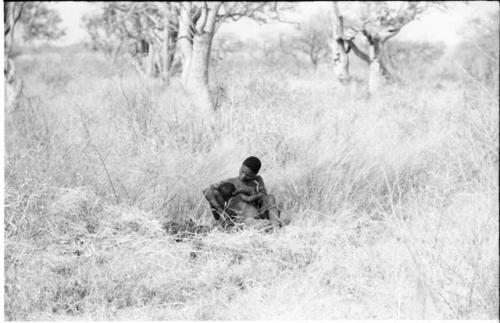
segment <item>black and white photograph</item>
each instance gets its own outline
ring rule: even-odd
[[[496,1],[384,1],[232,2],[210,1],[94,2],[4,1],[4,66],[2,123],[3,201],[3,321],[111,321],[438,320],[499,320],[499,73],[500,3]]]

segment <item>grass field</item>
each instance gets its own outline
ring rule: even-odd
[[[286,68],[275,68],[254,62],[220,64],[213,69],[212,82],[225,88],[220,108],[213,115],[196,111],[185,97],[176,77],[167,90],[158,82],[141,80],[127,63],[110,65],[100,55],[74,49],[21,55],[16,58],[17,71],[24,80],[25,94],[16,110],[5,112],[5,318],[9,320],[127,320],[382,319],[498,319],[499,315],[498,89],[459,72],[454,79],[435,73],[413,78],[375,98],[365,96],[366,83],[358,83],[345,89],[334,83],[330,67],[322,65],[316,73],[290,74]],[[234,233],[215,230],[178,242],[161,228],[167,221],[193,221],[205,225],[214,225],[200,190],[212,183],[236,175],[241,161],[249,155],[257,155],[263,162],[261,173],[268,188],[284,205],[283,214],[293,222],[277,233],[266,234],[250,230]],[[361,79],[365,69],[355,71]]]

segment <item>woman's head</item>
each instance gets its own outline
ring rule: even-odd
[[[261,163],[259,159],[258,158],[254,156],[250,156],[244,160],[240,168],[239,175],[240,180],[250,180],[256,177],[261,167]]]

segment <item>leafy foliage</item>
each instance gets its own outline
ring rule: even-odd
[[[36,39],[45,40],[55,40],[65,35],[65,31],[60,28],[59,25],[62,21],[59,15],[55,10],[48,8],[46,3],[41,2],[25,2],[22,11],[20,21],[22,28],[23,39],[28,42]]]

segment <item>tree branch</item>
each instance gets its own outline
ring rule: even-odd
[[[267,19],[255,15],[266,7],[267,3],[261,3],[256,6],[252,8],[250,3],[245,4],[243,8],[238,8],[239,3],[236,2],[232,3],[232,6],[228,7],[227,6],[228,3],[224,2],[224,14],[220,15],[219,13],[216,17],[218,22],[222,22],[227,19],[231,19],[233,21],[237,21],[240,19],[245,17],[251,19],[260,23],[265,23]]]
[[[211,7],[208,9],[207,14],[207,18],[206,25],[207,27],[205,31],[211,33],[216,31],[216,29],[217,15],[223,3],[221,2],[213,2]]]
[[[299,30],[301,26],[299,22],[290,21],[286,20],[283,20],[280,16],[277,8],[278,2],[274,2],[274,4],[272,10],[275,13],[276,17],[275,19],[280,22],[294,25],[295,25]]]
[[[15,12],[14,10],[14,15],[15,15],[13,23],[15,24],[21,17],[23,10],[23,8],[25,4],[25,2],[20,2],[19,5],[18,12],[16,16]]]
[[[203,6],[200,10],[200,16],[196,22],[196,27],[195,25],[196,31],[196,32],[200,34],[203,33],[205,26],[207,22],[208,12],[208,6],[206,1],[203,2]]]
[[[350,47],[357,56],[367,63],[370,64],[370,60],[368,55],[359,49],[356,45],[353,40],[347,40],[348,43]]]

